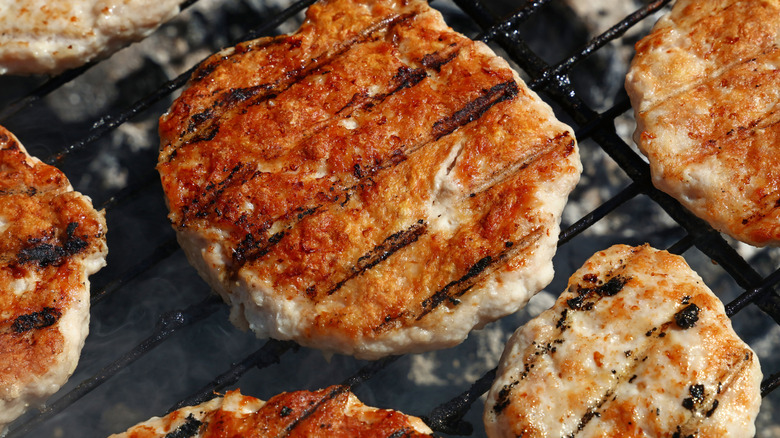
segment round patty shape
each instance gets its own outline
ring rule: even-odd
[[[0,0],[0,74],[55,74],[107,56],[128,44],[142,39],[164,22],[179,13],[179,0]]]
[[[350,438],[354,437],[375,438],[397,437],[412,438],[433,437],[432,432],[421,419],[392,410],[372,408],[363,404],[345,386],[332,386],[318,391],[298,391],[276,395],[266,402],[252,397],[241,395],[239,390],[228,391],[224,397],[218,397],[196,406],[181,408],[161,418],[156,417],[132,427],[124,433],[113,435],[109,438],[152,438],[175,437],[199,438],[214,437],[247,437],[254,436],[273,437]]]
[[[0,126],[0,431],[23,412],[29,405],[39,403],[55,392],[64,384],[75,368],[88,331],[90,294],[88,276],[104,266],[107,249],[105,238],[106,225],[103,213],[96,211],[88,198],[73,190],[64,174],[57,169],[29,156],[17,139],[5,129]]]
[[[561,211],[582,170],[574,135],[491,49],[450,30],[437,12],[421,0],[330,0],[312,5],[298,33],[246,42],[211,57],[195,72],[189,86],[160,120],[161,147],[158,168],[180,244],[203,277],[232,305],[232,321],[259,334],[365,358],[447,347],[461,342],[473,328],[515,311],[553,278],[551,261],[557,241]]]
[[[552,307],[517,330],[509,340],[500,362],[495,381],[488,395],[483,416],[489,437],[753,437],[755,432],[754,422],[761,403],[760,384],[762,376],[756,355],[734,332],[721,302],[680,257],[646,246],[634,247],[616,245],[591,257],[570,278],[568,287]]]
[[[678,0],[671,12],[658,21],[651,34],[636,44],[636,55],[626,79],[626,87],[636,114],[637,124],[634,139],[641,151],[648,157],[654,184],[678,200],[695,214],[709,222],[714,228],[747,243],[759,246],[780,244],[780,90],[780,0]]]

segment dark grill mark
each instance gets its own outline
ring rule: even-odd
[[[231,169],[229,174],[221,181],[217,183],[209,182],[202,192],[190,201],[186,207],[182,209],[182,219],[179,225],[180,228],[185,228],[188,222],[193,218],[203,218],[209,216],[213,207],[226,189],[236,185],[241,185],[246,183],[250,179],[260,174],[255,173],[249,167],[245,167],[243,163],[238,163]]]
[[[427,225],[424,220],[420,220],[405,230],[399,231],[386,238],[385,240],[370,251],[358,259],[356,265],[350,269],[350,272],[346,278],[340,281],[326,293],[331,295],[341,288],[346,282],[364,273],[388,258],[399,250],[418,240],[427,230]]]
[[[467,292],[489,268],[494,268],[500,265],[509,257],[525,248],[539,238],[541,231],[538,227],[528,232],[525,242],[515,242],[509,249],[504,246],[504,250],[494,255],[489,255],[479,260],[473,265],[469,269],[463,276],[456,280],[452,281],[421,303],[422,311],[416,319],[418,321],[437,307],[444,302],[449,300],[455,304],[460,303],[455,299]]]
[[[569,438],[573,438],[578,432],[582,431],[589,422],[595,417],[599,417],[601,415],[597,410],[613,396],[612,390],[608,390],[601,399],[596,405],[589,408],[578,423],[577,428],[574,432],[568,435]]]
[[[418,84],[428,76],[425,70],[420,68],[414,69],[407,67],[400,67],[393,78],[398,84],[394,90],[392,90],[390,94],[392,94],[405,88],[410,88]]]
[[[49,243],[41,243],[41,239],[31,239],[28,243],[30,246],[19,251],[17,255],[17,260],[19,264],[36,263],[43,268],[54,265],[55,266],[59,265],[67,258],[79,253],[88,246],[88,242],[81,237],[75,235],[75,231],[79,225],[76,221],[67,225],[65,239],[61,246],[53,245]]]
[[[447,64],[453,60],[458,56],[459,52],[458,50],[452,50],[451,52],[443,54],[444,53],[438,52],[424,55],[421,60],[421,64],[427,69],[434,70],[438,73],[440,72],[442,67]],[[454,44],[450,46],[451,48],[456,47],[456,45]]]
[[[279,436],[289,436],[292,431],[301,423],[304,421],[314,413],[321,407],[331,400],[333,400],[341,394],[347,392],[349,388],[343,385],[336,386],[318,401],[310,403],[310,407],[306,410],[290,424],[285,429]]]
[[[699,308],[694,304],[690,304],[678,312],[674,316],[675,322],[680,328],[684,329],[688,329],[693,327],[698,320],[699,316]]]
[[[426,299],[422,303],[423,312],[416,318],[419,320],[445,301],[460,295],[469,289],[474,284],[473,280],[495,262],[501,259],[501,256],[495,259],[491,256],[486,256],[472,265],[467,273],[460,278],[449,283],[443,288],[432,296]]]
[[[460,127],[464,126],[479,118],[493,106],[503,101],[513,99],[518,94],[519,90],[516,81],[510,81],[498,84],[485,91],[483,95],[470,102],[463,108],[451,116],[436,122],[432,129],[432,136],[437,140],[453,132]]]
[[[253,105],[265,101],[276,98],[277,94],[288,89],[316,72],[324,66],[332,62],[355,45],[371,39],[373,34],[381,30],[413,18],[415,14],[408,14],[391,16],[370,26],[351,39],[318,56],[312,57],[307,64],[299,68],[284,72],[277,81],[252,87],[233,89],[224,93],[220,98],[212,104],[208,112],[213,112],[207,119],[212,121],[211,126],[202,126],[199,131],[191,139],[186,139],[180,144],[176,146],[169,156],[169,161],[176,157],[175,150],[188,145],[202,141],[211,141],[219,131],[219,119],[225,117],[228,111],[234,108],[236,104],[249,101],[247,105]],[[266,43],[249,47],[245,46],[237,46],[234,54],[222,58],[217,62],[230,62],[229,58],[263,46],[288,42],[292,49],[300,46],[300,41],[290,36],[281,36]],[[194,73],[195,82],[201,80],[213,71],[218,65],[212,64],[204,67]],[[254,97],[258,97],[255,101],[250,101]],[[214,111],[219,107],[221,111]]]
[[[62,314],[57,308],[45,307],[40,311],[23,315],[17,317],[12,325],[12,329],[16,334],[21,334],[31,330],[44,328],[55,324],[60,318]]]
[[[170,433],[166,434],[164,438],[190,438],[196,436],[203,422],[197,420],[191,413],[185,420],[183,424]]]
[[[286,406],[283,406],[280,411],[280,417],[286,417],[290,415],[293,411],[290,407]]]
[[[402,438],[412,436],[412,431],[408,428],[404,428],[397,430],[388,436],[388,438]]]
[[[239,268],[251,260],[255,260],[264,256],[270,252],[272,247],[278,243],[284,237],[285,233],[281,231],[270,236],[267,241],[255,238],[253,234],[249,233],[244,238],[233,251],[232,255],[236,266],[233,270],[237,272]]]
[[[206,121],[210,119],[214,116],[214,112],[210,109],[205,110],[205,111],[192,115],[190,122],[187,129],[187,132],[190,133],[196,130],[202,124]]]

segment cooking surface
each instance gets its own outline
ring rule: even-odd
[[[234,328],[227,320],[227,306],[220,303],[186,261],[174,240],[155,167],[157,155],[156,121],[173,99],[168,95],[95,141],[84,141],[129,108],[213,52],[236,41],[252,29],[260,29],[292,2],[277,0],[200,0],[148,39],[112,56],[41,100],[9,116],[10,104],[45,82],[44,78],[0,77],[0,122],[14,132],[33,154],[45,159],[70,148],[75,149],[55,164],[66,173],[75,187],[107,208],[109,254],[107,267],[92,278],[93,305],[90,332],[78,369],[67,385],[50,399],[50,410],[39,416],[35,410],[14,423],[9,436],[50,437],[69,436],[104,437],[150,417],[163,414],[190,396],[201,397],[215,389],[241,388],[243,393],[265,399],[283,391],[321,388],[347,380],[369,363],[338,355],[327,360],[320,352],[260,339]],[[561,119],[575,127],[582,146],[583,177],[564,211],[562,244],[554,260],[556,279],[522,311],[474,333],[459,347],[380,362],[384,366],[354,389],[359,398],[368,405],[398,409],[412,415],[439,418],[435,409],[475,385],[485,390],[491,376],[479,381],[496,365],[505,341],[515,328],[551,305],[573,271],[590,255],[615,243],[636,244],[647,242],[658,248],[689,248],[683,225],[698,224],[677,211],[664,212],[668,199],[642,184],[644,161],[631,153],[630,136],[634,126],[621,87],[634,42],[649,29],[657,15],[645,19],[619,39],[584,57],[569,73],[575,96],[599,113],[618,105],[601,127],[588,122],[588,108],[571,108],[571,95],[541,92]],[[507,27],[520,32],[496,33],[489,41],[494,48],[506,47],[532,78],[539,78],[535,63],[511,37],[519,35],[544,62],[555,65],[578,53],[592,39],[645,3],[600,0],[592,10],[573,0],[574,10],[561,1],[545,2],[527,21]],[[780,267],[779,249],[756,249],[727,240],[734,254],[723,253],[721,240],[699,227],[692,227],[697,245],[682,254],[726,305]],[[780,325],[752,303],[732,317],[736,332],[757,352],[766,379],[780,370]],[[480,19],[495,21],[520,8],[494,1],[482,5],[495,16],[483,17],[473,1],[461,0],[458,5],[437,0],[431,2],[454,28],[473,38],[483,37]],[[757,426],[759,437],[780,436],[777,390],[764,399]],[[610,213],[574,234],[571,226],[605,202]],[[482,400],[475,401],[464,418],[474,426],[473,436],[485,436],[481,423]],[[294,17],[276,30],[261,29],[260,35],[293,32],[300,22]],[[230,371],[240,380],[221,386],[221,374]],[[539,92],[546,83],[532,80]],[[612,117],[619,137],[610,132]]]

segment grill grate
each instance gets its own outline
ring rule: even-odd
[[[94,277],[92,288],[93,324],[80,364],[69,384],[42,410],[28,413],[12,425],[8,437],[39,436],[105,436],[155,414],[204,401],[217,392],[239,385],[248,394],[266,398],[284,390],[313,389],[339,382],[355,389],[366,404],[396,408],[422,417],[440,434],[481,436],[479,399],[495,378],[495,353],[491,363],[470,367],[461,364],[472,360],[488,338],[471,339],[451,351],[366,362],[338,356],[325,362],[318,352],[302,349],[290,342],[254,340],[251,335],[237,333],[227,322],[226,309],[185,263],[166,218],[157,175],[153,170],[157,147],[138,152],[127,186],[119,191],[105,188],[84,176],[85,170],[122,127],[135,123],[154,132],[154,121],[196,67],[191,63],[183,72],[154,84],[144,97],[75,122],[60,122],[45,131],[73,129],[78,135],[60,148],[49,150],[48,142],[33,134],[35,120],[46,120],[49,96],[63,93],[73,84],[86,81],[92,64],[47,81],[0,78],[0,122],[16,133],[32,152],[63,168],[78,189],[93,197],[107,212],[109,223],[109,266]],[[666,7],[670,0],[653,0],[586,43],[556,64],[547,63],[528,39],[526,28],[554,3],[548,0],[530,0],[502,20],[481,0],[454,0],[454,5],[436,0],[431,5],[442,9],[453,27],[502,51],[523,70],[530,86],[574,126],[583,150],[583,167],[594,166],[589,157],[604,152],[623,174],[622,190],[608,195],[561,232],[556,268],[559,273],[548,290],[561,291],[566,278],[582,260],[572,255],[582,238],[603,224],[610,224],[614,216],[641,203],[663,211],[672,222],[655,235],[630,235],[631,225],[618,225],[634,242],[664,243],[671,252],[715,261],[717,265],[701,275],[714,290],[734,294],[725,306],[731,318],[757,320],[736,331],[766,342],[762,335],[780,326],[780,303],[776,291],[780,278],[777,249],[761,249],[745,257],[745,249],[730,241],[682,208],[676,201],[652,187],[647,162],[619,136],[616,121],[631,111],[627,96],[621,91],[610,107],[600,112],[588,104],[578,91],[577,69],[621,39],[638,23],[647,23],[653,14]],[[285,8],[249,6],[249,0],[242,0],[239,7],[255,12],[246,22],[262,23],[259,27],[243,26],[236,41],[272,34],[281,24],[292,21],[315,0],[300,0]],[[772,392],[780,383],[780,361],[770,353],[761,358],[766,379],[762,384],[765,417],[772,417]],[[199,8],[212,0],[201,0],[174,23],[164,26],[158,33],[173,32],[210,13]],[[421,356],[456,365],[427,377],[430,385],[420,385],[420,375]],[[183,384],[148,371],[164,369],[192,376]],[[510,331],[530,316],[526,310],[522,315],[505,318],[502,324]],[[777,423],[759,420],[759,435],[768,436]],[[168,358],[175,347],[195,351]],[[21,83],[25,90],[21,98],[10,91]],[[237,338],[236,345],[220,345],[226,337]],[[409,381],[395,388],[399,374]],[[588,254],[609,245],[584,249]],[[628,243],[620,234],[609,238]],[[137,382],[140,394],[130,396]],[[160,290],[169,292],[168,296],[156,296]],[[161,365],[149,365],[154,356]],[[140,233],[144,243],[133,242]],[[219,48],[207,46],[206,54]],[[192,366],[206,369],[192,372]]]

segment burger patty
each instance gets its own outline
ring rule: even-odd
[[[756,355],[734,332],[721,302],[682,258],[647,246],[634,247],[616,245],[593,256],[570,277],[568,287],[552,307],[516,331],[509,341],[500,361],[496,379],[488,395],[483,417],[489,437],[726,437],[752,437],[755,433],[754,421],[761,403],[760,386],[762,375]]]
[[[181,0],[59,0],[55,1],[41,0],[0,0],[0,74],[55,74],[107,56],[128,44],[142,39],[163,23],[177,14]]]
[[[160,120],[161,149],[158,166],[175,230],[190,261],[232,307],[232,321],[263,336],[294,340],[304,345],[367,358],[447,347],[461,342],[473,328],[515,311],[553,278],[551,261],[556,245],[561,211],[582,170],[572,129],[556,120],[551,109],[526,87],[510,66],[483,44],[470,40],[447,27],[440,14],[421,0],[329,0],[311,6],[298,33],[250,41],[214,55],[199,67],[187,88]]]
[[[340,437],[349,438],[355,437],[374,438],[398,437],[411,438],[433,437],[432,432],[419,418],[405,415],[393,410],[377,409],[364,405],[344,386],[333,386],[319,391],[298,391],[276,395],[266,402],[252,397],[241,395],[239,390],[229,391],[222,397],[218,397],[196,406],[181,408],[161,418],[154,418],[134,426],[124,433],[113,435],[109,438],[152,438],[175,437],[186,438],[239,436],[336,438]]]
[[[23,147],[11,133],[0,126],[0,432],[30,405],[39,403],[55,392],[64,384],[75,368],[88,331],[90,297],[88,276],[104,267],[107,250],[105,237],[106,227],[103,213],[94,209],[89,198],[73,190],[64,174],[57,169],[29,156]]]
[[[642,152],[648,156],[654,185],[677,199],[694,213],[719,230],[747,243],[760,246],[780,244],[780,90],[780,0],[737,1],[733,0],[679,0],[669,14],[658,21],[651,34],[636,44],[636,54],[626,80],[626,87],[636,114],[637,124],[634,139]]]

